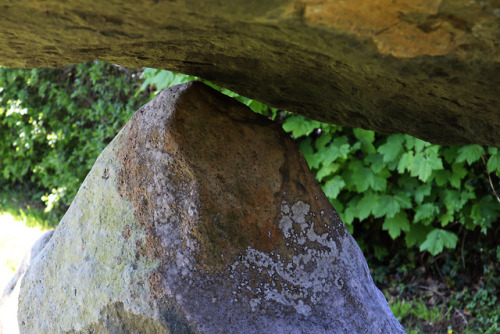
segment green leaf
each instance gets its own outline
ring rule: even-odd
[[[345,159],[349,153],[350,149],[350,146],[348,142],[348,138],[344,136],[337,138],[331,143],[323,149],[318,151],[319,156],[320,160],[323,165],[328,165],[340,158]]]
[[[488,172],[493,173],[491,172],[497,171],[495,172],[500,173],[500,154],[496,153],[498,154],[491,155],[488,160],[487,165]]]
[[[470,165],[474,162],[480,159],[483,154],[485,154],[484,148],[483,147],[479,145],[473,144],[474,145],[470,145],[464,146],[458,149],[458,155],[456,159],[457,162],[462,162],[466,161]]]
[[[386,216],[387,218],[391,218],[395,216],[400,210],[400,204],[398,200],[393,196],[387,195],[382,195],[380,198],[376,207],[374,207],[373,214],[375,218],[379,218],[383,216]]]
[[[407,247],[412,247],[415,245],[419,245],[423,243],[425,241],[426,237],[432,228],[432,226],[428,226],[418,223],[414,223],[410,225],[410,230],[405,233],[405,240]]]
[[[446,225],[454,220],[454,216],[452,212],[450,211],[446,211],[445,213],[439,216],[438,220],[441,224],[442,227],[445,227]]]
[[[327,181],[323,187],[323,190],[327,197],[335,199],[343,188],[344,188],[345,184],[344,180],[338,175],[335,176],[335,177]]]
[[[455,188],[460,189],[461,185],[461,180],[466,176],[468,171],[467,170],[464,166],[463,163],[454,163],[452,166],[452,173],[449,179],[450,183],[450,185],[454,187]]]
[[[416,203],[420,204],[421,203],[423,202],[425,196],[427,196],[431,194],[432,187],[430,183],[426,183],[416,187],[414,191],[415,199]]]
[[[375,132],[370,130],[366,130],[359,128],[354,128],[353,131],[354,136],[358,139],[358,140],[367,142],[368,143],[373,143],[375,139]]]
[[[412,152],[405,152],[401,157],[398,164],[397,169],[400,174],[403,174],[405,170],[408,170],[409,171],[414,159]]]
[[[366,167],[360,167],[354,171],[352,175],[354,184],[356,185],[358,192],[365,192],[370,186],[373,190],[380,191],[385,191],[387,184],[386,177],[389,177],[388,173],[375,174],[370,168]]]
[[[354,219],[357,215],[357,205],[359,202],[360,198],[356,197],[348,201],[346,209],[341,213],[339,211],[339,214],[344,224],[349,225],[353,223]]]
[[[386,217],[382,226],[383,230],[387,230],[392,239],[396,239],[401,233],[401,231],[410,231],[410,223],[406,214],[403,210],[392,217]]]
[[[412,207],[412,202],[410,196],[411,195],[407,193],[402,191],[398,191],[394,193],[394,200],[395,198],[398,202],[400,206],[400,208],[407,209],[413,208]]]
[[[445,186],[448,182],[451,175],[451,172],[448,170],[436,170],[438,171],[434,171],[434,180],[436,181],[436,185],[439,187],[441,187]]]
[[[454,249],[458,241],[458,238],[455,233],[440,229],[435,228],[427,236],[425,241],[420,245],[420,251],[424,251],[426,250],[430,252],[434,256],[442,252],[445,247],[447,248]]]
[[[316,179],[317,177],[318,182],[320,182],[325,178],[336,173],[339,169],[340,166],[338,164],[332,163],[330,165],[324,166],[321,167],[316,174]]]
[[[385,166],[385,164],[383,160],[383,156],[380,154],[368,154],[370,155],[366,156],[364,160],[369,163],[370,168],[371,168],[374,173],[380,173]]]
[[[309,137],[300,141],[298,144],[299,148],[311,169],[318,169],[321,161],[321,158],[319,154],[315,153],[314,154],[314,150],[312,146],[312,141]]]
[[[362,151],[367,154],[372,154],[376,152],[376,150],[373,144],[375,140],[375,132],[358,128],[354,128],[353,131],[354,136],[360,141]]]
[[[411,176],[417,176],[422,182],[426,182],[432,174],[433,170],[443,169],[442,162],[440,158],[437,154],[426,154],[423,152],[419,152],[421,153],[417,153],[410,167]]]
[[[373,209],[377,206],[378,200],[378,195],[370,191],[369,191],[365,193],[364,193],[363,197],[357,203],[355,216],[358,217],[361,221],[365,219],[372,213]]]
[[[399,156],[403,150],[403,143],[405,139],[404,135],[398,134],[394,134],[389,136],[388,137],[386,143],[380,146],[377,151],[383,155],[383,161],[387,163],[396,160]]]
[[[416,207],[415,212],[414,221],[416,222],[421,221],[425,219],[433,218],[436,213],[439,213],[439,208],[433,203],[424,203]]]
[[[445,160],[448,164],[451,164],[456,161],[455,160],[458,154],[458,149],[461,147],[457,146],[452,146],[445,148],[443,151],[443,156]]]
[[[475,225],[478,225],[482,227],[488,227],[493,222],[497,220],[500,215],[500,203],[494,199],[492,195],[485,196],[477,203],[473,204],[471,212],[471,217],[474,221]]]
[[[322,133],[315,141],[315,146],[318,151],[320,151],[326,148],[326,146],[330,143],[332,139],[332,135],[326,133]]]
[[[320,123],[306,118],[300,115],[293,115],[285,119],[283,126],[284,130],[289,133],[291,132],[293,137],[298,138],[302,136],[306,136],[316,129],[320,127]]]

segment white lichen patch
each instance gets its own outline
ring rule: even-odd
[[[298,201],[290,207],[286,202],[282,202],[279,225],[286,243],[293,251],[291,259],[284,260],[280,255],[274,252],[268,253],[248,247],[239,260],[232,265],[231,270],[237,283],[235,290],[237,295],[250,291],[253,296],[250,300],[250,306],[253,312],[259,304],[257,300],[273,301],[283,305],[293,307],[297,313],[306,316],[310,315],[314,306],[333,288],[342,289],[341,279],[335,277],[336,268],[340,260],[336,242],[329,233],[317,234],[314,228],[313,216],[310,211],[310,205],[302,201]],[[259,273],[260,279],[255,279],[253,275],[242,274],[251,270]],[[262,275],[266,275],[268,279],[262,279]]]

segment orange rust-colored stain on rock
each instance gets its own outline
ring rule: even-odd
[[[439,14],[439,10],[442,0],[330,0],[321,0],[319,1],[304,1],[304,16],[307,22],[329,27],[341,32],[345,32],[362,37],[370,38],[376,45],[380,53],[397,57],[408,58],[426,55],[434,56],[447,54],[457,49],[461,45],[467,43],[465,31],[455,24],[447,17],[435,20]]]
[[[281,138],[275,124],[255,115],[245,108],[222,96],[214,95],[204,88],[190,91],[189,96],[181,97],[176,106],[176,111],[168,134],[169,138],[164,149],[168,151],[181,150],[185,170],[191,174],[197,185],[201,202],[199,222],[196,229],[191,232],[201,247],[198,257],[198,265],[205,270],[219,270],[235,255],[250,247],[269,252],[282,240],[282,233],[278,226],[280,214],[279,200],[274,195],[281,190],[282,180],[279,174],[271,171],[278,171],[283,163],[285,158],[279,146]]]

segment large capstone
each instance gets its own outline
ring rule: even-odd
[[[385,133],[407,133],[439,144],[460,144],[475,143],[500,147],[500,42],[500,6],[498,0],[272,0],[134,1],[54,0],[0,1],[0,64],[9,67],[50,67],[97,59],[128,66],[143,66],[166,69],[198,76],[270,105],[334,124],[361,127]]]
[[[401,333],[405,332],[393,315],[384,297],[374,284],[362,253],[322,191],[294,143],[277,125],[236,102],[199,83],[189,83],[168,89],[138,111],[97,160],[49,243],[28,269],[21,288],[19,318],[21,333]]]

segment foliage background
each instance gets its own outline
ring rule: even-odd
[[[60,205],[63,211],[72,200],[84,178],[100,153],[130,117],[149,97],[147,93],[137,94],[140,83],[139,70],[125,68],[100,62],[89,62],[58,69],[0,69],[0,184],[5,188],[20,183],[32,185],[45,204],[47,212]]]
[[[253,110],[280,123],[295,140],[324,191],[365,253],[371,265],[373,279],[391,296],[421,296],[421,301],[400,301],[390,304],[402,321],[410,321],[427,313],[426,321],[436,324],[438,320],[422,301],[436,304],[436,296],[442,296],[439,315],[450,318],[452,314],[477,321],[466,324],[470,328],[493,333],[499,329],[500,313],[498,303],[500,284],[500,250],[499,241],[500,200],[494,189],[500,187],[500,153],[498,148],[477,145],[440,147],[404,134],[385,135],[358,128],[348,128],[323,123],[268,106],[207,82],[205,83],[247,105]],[[10,194],[19,190],[29,197],[33,206],[42,201],[47,215],[54,226],[71,202],[85,176],[102,150],[137,109],[165,87],[199,78],[153,69],[131,69],[99,62],[89,62],[60,69],[0,69],[0,203],[4,206],[11,201]],[[424,279],[436,285],[430,297],[421,293],[418,287]]]

